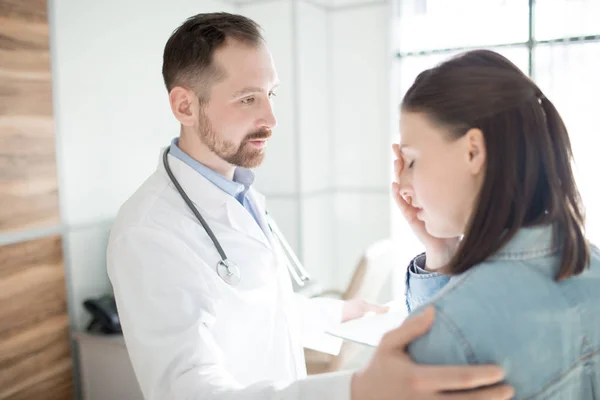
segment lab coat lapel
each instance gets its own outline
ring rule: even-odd
[[[169,154],[169,165],[174,175],[191,200],[205,218],[211,229],[217,230],[211,226],[214,223],[220,223],[230,227],[242,233],[246,236],[258,241],[268,248],[270,248],[270,242],[252,216],[235,198],[219,188],[184,162]],[[162,153],[158,169],[165,173],[165,180],[169,178],[162,162]],[[264,214],[264,208],[260,208],[262,214]]]
[[[274,239],[269,222],[267,216],[266,205],[266,201],[264,196],[251,188],[248,192],[248,196],[255,211],[257,217],[258,223],[261,229],[264,233],[272,247]]]
[[[270,242],[267,238],[259,225],[247,209],[242,206],[235,198],[228,196],[232,199],[227,201],[226,205],[228,218],[228,222],[233,228],[250,236],[264,244],[267,248],[271,247]]]
[[[298,314],[296,299],[296,295],[293,291],[292,281],[287,268],[289,261],[285,255],[280,243],[273,233],[269,224],[271,222],[267,214],[265,196],[252,189],[248,193],[249,197],[257,212],[257,218],[261,227],[267,234],[268,239],[271,244],[273,252],[278,260],[277,265],[277,272],[280,285],[280,300],[286,312],[285,317],[290,329],[288,330],[297,378],[300,379],[306,377],[306,368],[300,334],[301,329],[298,321],[296,317]]]

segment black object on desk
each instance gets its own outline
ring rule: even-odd
[[[111,334],[122,333],[119,317],[117,311],[116,303],[113,295],[105,295],[98,298],[84,301],[84,306],[88,312],[92,315],[92,320],[87,327],[87,331],[106,334]]]

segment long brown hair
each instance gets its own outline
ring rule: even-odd
[[[571,168],[572,152],[569,136],[562,119],[553,104],[531,80],[506,58],[492,51],[475,50],[464,53],[420,74],[406,94],[402,103],[402,110],[424,113],[434,122],[450,131],[450,140],[461,138],[470,128],[478,128],[483,132],[487,156],[484,182],[464,236],[445,272],[452,274],[462,273],[495,253],[509,241],[521,227],[553,223],[556,228],[553,235],[556,245],[561,246],[562,258],[556,279],[560,280],[582,273],[590,261],[590,249],[584,234],[584,210]]]

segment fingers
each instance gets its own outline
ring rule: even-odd
[[[411,205],[412,200],[411,196],[405,193],[406,198],[404,198],[401,190],[402,180],[401,176],[404,166],[404,162],[400,152],[399,144],[393,144],[392,146],[397,159],[394,160],[395,182],[392,182],[392,194],[397,205],[400,209],[405,218],[409,223],[413,223],[417,217],[418,210]]]
[[[392,192],[395,202],[399,208],[405,219],[410,223],[414,221],[417,216],[418,210],[410,205],[407,200],[404,199],[401,193],[399,184],[393,181],[392,186]]]
[[[404,167],[404,162],[403,158],[398,158],[394,160],[394,176],[397,182],[400,183],[401,177],[402,172]]]
[[[397,159],[398,158],[402,158],[401,155],[400,149],[400,145],[396,143],[395,143],[391,145],[394,153]]]
[[[451,391],[473,389],[478,387],[489,386],[500,383],[504,378],[504,371],[499,367],[492,365],[479,365],[475,366],[419,366],[419,376],[428,377],[428,381],[432,383],[433,387],[436,391]]]
[[[439,396],[439,400],[508,400],[514,398],[515,392],[513,388],[507,385],[498,386],[490,388],[482,389],[467,393],[460,393],[444,394]]]
[[[394,182],[392,182],[392,193],[397,204],[400,208],[403,211],[408,209],[409,205],[403,197],[402,198],[400,187],[398,183]]]
[[[395,177],[398,181],[404,165],[404,161],[402,156],[400,152],[400,148],[398,144],[393,144],[392,146],[395,156],[394,165],[394,169]]]
[[[392,189],[394,197],[399,206],[402,208],[406,202],[406,198],[405,200],[400,192],[401,178],[402,171],[404,166],[404,162],[400,152],[398,143],[392,145],[396,158],[394,161],[394,174],[395,182],[393,182]]]
[[[399,327],[386,334],[382,340],[382,346],[403,349],[411,342],[426,333],[430,328],[434,319],[434,311],[433,307],[428,307],[421,313],[409,318]]]
[[[389,311],[389,307],[376,305],[367,303],[365,303],[365,311],[366,313],[370,313],[381,314],[386,313]]]
[[[375,312],[379,314],[381,314],[389,312],[390,308],[391,307],[387,307],[377,306]]]

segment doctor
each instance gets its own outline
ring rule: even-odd
[[[192,16],[170,36],[164,51],[163,74],[173,114],[181,124],[180,134],[161,155],[158,168],[121,208],[112,230],[107,251],[108,272],[112,283],[128,352],[143,394],[147,400],[210,399],[356,400],[369,399],[505,399],[512,393],[504,387],[454,394],[442,392],[495,384],[502,379],[502,371],[492,366],[466,367],[415,366],[403,350],[407,344],[427,330],[433,319],[432,311],[414,318],[386,336],[369,365],[362,371],[336,373],[306,377],[303,345],[335,353],[340,348],[322,333],[331,324],[361,316],[368,310],[379,310],[359,300],[344,302],[324,299],[308,299],[294,293],[287,268],[288,260],[274,224],[268,217],[266,200],[252,188],[254,176],[251,170],[263,161],[266,145],[276,124],[272,103],[279,83],[273,61],[256,23],[241,16],[219,13]]]

